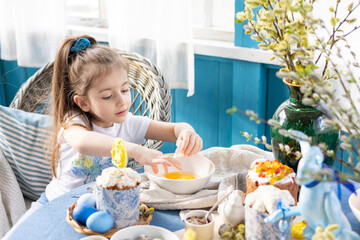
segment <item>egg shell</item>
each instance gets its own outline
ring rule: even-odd
[[[79,205],[86,204],[91,206],[95,208],[96,208],[96,195],[92,193],[87,193],[82,195],[81,195],[78,200],[77,203]]]
[[[90,215],[98,211],[93,207],[89,205],[85,204],[81,204],[77,205],[76,206],[73,210],[73,216],[76,221],[84,225],[86,225],[86,221]]]
[[[113,226],[114,222],[112,217],[108,212],[104,211],[98,211],[90,216],[87,220],[86,222],[86,226],[93,231],[94,231],[98,233],[104,233],[110,230]]]

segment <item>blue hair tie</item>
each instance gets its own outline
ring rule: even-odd
[[[79,38],[72,46],[70,50],[70,53],[75,53],[80,51],[91,45],[90,41],[86,38]]]

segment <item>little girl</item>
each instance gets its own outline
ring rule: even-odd
[[[202,148],[202,140],[190,125],[185,123],[170,123],[151,120],[147,117],[133,115],[129,112],[131,101],[126,62],[114,49],[97,43],[95,39],[89,36],[71,37],[64,40],[57,53],[54,65],[52,92],[52,109],[54,120],[52,146],[54,146],[51,159],[54,177],[46,189],[44,197],[51,200],[81,185],[94,181],[103,169],[112,166],[111,159],[111,151],[115,138],[120,138],[124,141],[128,155],[141,164],[149,165],[153,168],[154,172],[158,172],[157,164],[162,164],[166,168],[173,165],[179,169],[182,167],[179,161],[156,150],[149,149],[140,145],[147,139],[178,142],[180,151],[187,156],[198,153]]]
[[[131,98],[127,76],[127,68],[125,60],[114,50],[106,46],[99,45],[95,39],[89,36],[71,37],[64,40],[57,53],[54,65],[52,92],[52,113],[54,118],[53,135],[50,146],[54,146],[51,157],[52,171],[54,176],[45,191],[37,201],[32,203],[31,207],[12,228],[3,239],[8,239],[18,226],[29,216],[47,202],[75,188],[95,180],[102,170],[111,166],[111,151],[114,141],[119,138],[124,141],[128,156],[133,158],[139,163],[152,166],[154,172],[158,172],[157,164],[162,164],[166,168],[173,165],[179,169],[181,168],[180,162],[173,158],[162,154],[160,151],[149,149],[140,145],[144,143],[145,139],[151,139],[176,142],[181,153],[187,156],[198,153],[202,148],[202,140],[190,125],[185,123],[170,123],[154,121],[142,116],[134,116],[129,112]]]

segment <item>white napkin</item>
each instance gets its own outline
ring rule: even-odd
[[[146,173],[142,174],[143,182],[140,197],[140,201],[156,209],[165,210],[194,209],[211,207],[218,201],[218,192],[222,192],[227,189],[228,186],[236,184],[234,175],[240,174],[243,181],[245,181],[244,177],[249,169],[252,162],[257,159],[264,158],[271,160],[274,159],[272,152],[266,151],[250,145],[235,145],[229,148],[215,147],[201,151],[198,155],[204,156],[211,160],[215,165],[216,169],[212,177],[203,189],[191,195],[180,195],[161,188],[155,183],[147,180]],[[239,188],[242,190],[244,186],[245,182],[241,182]]]

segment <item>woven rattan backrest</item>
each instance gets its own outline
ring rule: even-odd
[[[157,66],[156,66],[147,59],[137,54],[123,51],[119,51],[119,54],[123,56],[128,62],[128,77],[130,85],[132,89],[132,105],[130,111],[135,115],[147,115],[150,119],[167,122],[171,122],[171,92],[160,71]],[[53,63],[50,63],[39,70],[22,85],[18,91],[10,105],[10,107],[30,112],[40,112],[46,114],[48,113],[49,96],[51,91],[51,86],[53,70]],[[163,143],[159,141],[148,140],[145,145],[146,146],[153,149],[159,149]]]

